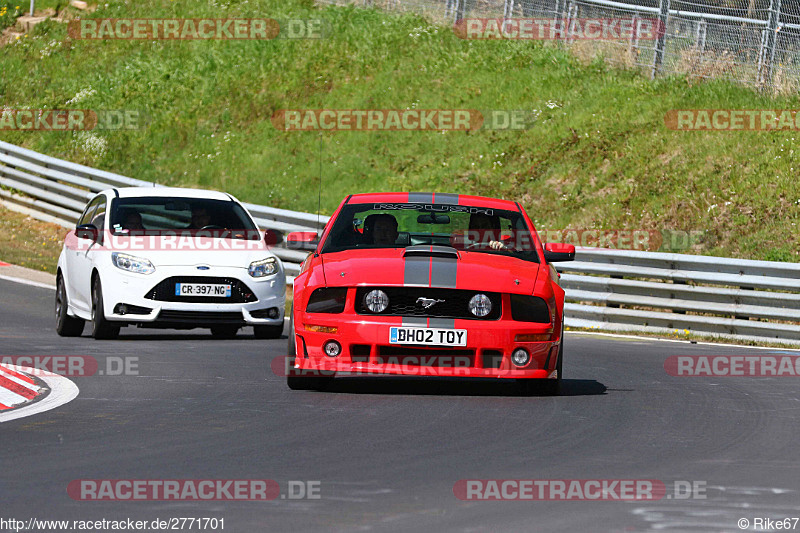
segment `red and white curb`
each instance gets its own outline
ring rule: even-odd
[[[8,364],[0,365],[0,423],[29,416],[50,410],[65,404],[79,395],[79,389],[73,382],[63,376],[42,370]],[[47,386],[42,388],[31,376],[35,376]]]

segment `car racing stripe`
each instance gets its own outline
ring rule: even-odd
[[[459,195],[450,193],[434,193],[434,203],[438,204],[459,205]]]
[[[456,288],[457,270],[458,260],[455,258],[431,257],[430,284],[431,287]]]
[[[456,288],[457,274],[457,258],[452,258],[411,256],[405,259],[404,280],[404,286],[424,286],[442,288]],[[454,319],[428,319],[420,317],[404,317],[402,319],[402,325],[419,325],[451,329],[455,327]]]
[[[448,288],[456,288],[457,266],[457,258],[426,257],[412,256],[405,259],[404,286],[422,286]],[[457,205],[459,201],[459,195],[447,193],[409,193],[408,203],[423,203]],[[402,318],[402,326],[425,326],[454,329],[455,320],[451,319],[416,317],[403,317]]]
[[[430,257],[425,257],[414,256],[405,258],[404,273],[404,286],[427,286],[429,282]],[[424,317],[410,317],[402,316],[402,326],[427,326],[427,319]]]
[[[433,199],[434,195],[433,193],[409,193],[408,202],[411,203],[433,203]]]
[[[447,318],[429,318],[429,326],[434,328],[449,329],[455,329],[455,319]]]
[[[405,286],[429,286],[430,282],[430,257],[422,256],[405,257],[404,274],[404,280],[403,282]]]

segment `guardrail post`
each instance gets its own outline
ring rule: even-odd
[[[697,23],[696,38],[696,42],[695,46],[699,53],[700,53],[701,58],[704,51],[706,43],[707,31],[707,22],[703,19]]]
[[[762,88],[771,83],[772,79],[774,58],[777,41],[777,33],[779,30],[779,21],[781,9],[781,0],[770,0],[769,16],[759,56],[758,85]]]
[[[659,25],[659,34],[654,52],[654,57],[651,75],[651,79],[654,79],[658,72],[662,64],[663,60],[665,46],[667,25],[669,17],[670,0],[660,0]]]
[[[505,0],[504,5],[504,12],[503,19],[504,21],[513,18],[514,3],[515,4],[514,0]]]
[[[570,2],[568,6],[567,17],[564,30],[566,33],[566,43],[571,45],[572,41],[571,34],[572,36],[571,29],[572,21],[577,19],[578,17],[579,6],[575,2]]]
[[[567,0],[555,0],[554,14],[553,25],[556,28],[560,28],[560,26],[564,24],[565,20],[564,11],[564,4]]]
[[[638,13],[635,13],[632,17],[631,22],[631,26],[632,30],[631,34],[629,38],[628,49],[628,55],[632,63],[636,63],[638,49],[639,39],[639,20]]]
[[[445,16],[446,18],[453,17],[453,23],[457,22],[466,18],[466,11],[467,13],[466,4],[467,0],[447,0],[446,7]]]

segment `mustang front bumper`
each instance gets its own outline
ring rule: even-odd
[[[500,320],[418,319],[413,323],[400,317],[298,312],[295,316],[296,352],[294,369],[310,371],[475,377],[511,378],[554,378],[560,342],[560,327],[553,333],[553,325],[513,321],[503,316]],[[390,343],[390,331],[393,326],[410,327],[450,328],[466,330],[466,346],[455,347],[395,344]],[[511,354],[520,347],[530,355],[529,362],[522,367],[512,363]],[[326,354],[325,345],[332,342],[338,343],[341,349],[334,358]],[[548,340],[522,341],[517,338],[524,335]]]

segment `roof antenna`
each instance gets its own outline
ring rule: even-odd
[[[322,178],[322,148],[323,140],[322,133],[320,130],[319,137],[320,141],[319,146],[319,181],[318,192],[317,229],[318,232],[321,228],[321,218],[320,214],[321,208],[321,200]]]

